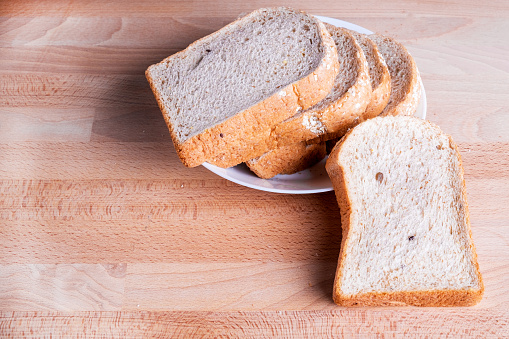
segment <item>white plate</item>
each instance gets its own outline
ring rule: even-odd
[[[244,186],[264,191],[291,194],[307,194],[325,192],[333,190],[331,182],[326,172],[325,167],[326,158],[321,161],[321,162],[310,168],[291,175],[278,175],[270,179],[261,179],[251,172],[245,164],[241,164],[227,169],[222,168],[206,163],[203,166],[218,175],[228,180]],[[329,23],[338,27],[342,27],[356,31],[360,33],[369,34],[374,33],[369,30],[357,25],[344,21],[327,17],[315,16],[322,21]],[[425,119],[427,106],[425,90],[422,85],[422,94],[415,116]]]

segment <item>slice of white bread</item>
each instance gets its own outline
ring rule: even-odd
[[[277,126],[275,130],[277,134],[277,143],[283,145],[245,163],[259,177],[267,179],[279,174],[292,174],[316,164],[319,160],[316,155],[315,148],[325,149],[325,144],[321,139],[330,134],[332,129],[336,133],[344,134],[346,130],[364,119],[367,106],[371,104],[372,97],[371,92],[370,71],[373,67],[369,64],[363,50],[353,35],[351,31],[326,24],[326,26],[336,43],[340,65],[340,70],[335,80],[334,89],[320,103]],[[390,84],[390,79],[377,76],[378,85],[387,88],[386,98],[387,97]],[[294,142],[301,139],[315,138],[309,142],[304,141]],[[310,147],[309,144],[322,145]],[[375,47],[368,52],[376,51]],[[383,91],[376,91],[377,95]],[[328,122],[323,125],[322,121]],[[371,56],[369,60],[375,59]],[[284,129],[286,133],[281,134]],[[384,85],[379,85],[384,81]]]
[[[335,79],[333,88],[324,99],[315,105],[276,125],[272,134],[276,141],[278,147],[290,145],[298,142],[312,139],[328,133],[335,132],[349,122],[358,118],[365,110],[371,99],[371,88],[369,74],[369,66],[361,47],[357,42],[354,36],[347,30],[329,24],[325,24],[335,42],[340,66],[339,72]]]
[[[277,152],[268,152],[261,156],[252,160],[246,162],[247,166],[259,177],[264,179],[268,179],[280,174],[293,174],[303,170],[314,165],[323,159],[326,155],[326,145],[322,142],[309,144],[305,142],[289,145],[277,149]]]
[[[258,156],[274,147],[272,139],[268,137],[276,124],[292,116],[299,110],[309,108],[324,98],[332,88],[339,67],[335,45],[324,25],[313,16],[286,8],[268,8],[258,10],[195,42],[185,49],[148,68],[146,75],[167,124],[178,155],[186,166],[194,167],[212,159],[217,166],[229,167]]]
[[[463,306],[475,304],[481,300],[484,288],[471,233],[463,172],[459,151],[452,139],[433,124],[415,117],[407,116],[388,116],[374,118],[360,124],[347,133],[335,147],[327,160],[326,168],[334,187],[340,209],[343,234],[340,253],[334,286],[333,298],[336,303],[347,306],[398,305],[437,306]]]
[[[382,116],[391,115],[415,115],[421,95],[421,78],[415,62],[413,58],[404,46],[393,38],[377,34],[373,34],[368,36],[377,46],[384,58],[389,70],[391,79],[391,92],[389,101],[381,114]]]

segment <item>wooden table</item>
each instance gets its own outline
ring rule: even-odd
[[[309,195],[287,195],[261,192],[229,182],[200,167],[189,169],[179,163],[163,119],[143,74],[147,66],[186,47],[191,42],[222,27],[243,12],[273,4],[269,2],[161,1],[89,2],[51,1],[2,1],[0,16],[0,336],[203,336],[268,337],[388,334],[496,337],[509,337],[509,4],[505,0],[485,2],[377,2],[301,1],[292,5],[311,13],[342,19],[397,38],[409,48],[420,69],[428,98],[428,119],[438,124],[458,142],[464,163],[474,239],[486,288],[484,300],[473,308],[339,308],[332,303],[331,291],[340,242],[339,212],[333,192]]]

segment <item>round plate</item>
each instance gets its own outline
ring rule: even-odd
[[[325,192],[333,190],[332,184],[326,172],[325,167],[326,158],[312,167],[297,173],[290,175],[278,175],[270,179],[260,179],[253,173],[249,169],[244,163],[236,166],[225,169],[206,163],[203,166],[214,173],[232,182],[248,187],[264,191],[291,194],[307,194]],[[352,30],[365,34],[372,34],[373,32],[360,26],[344,21],[332,18],[320,16],[315,16],[320,20],[339,27],[343,27]],[[424,86],[421,86],[422,90],[422,94],[415,116],[425,119],[427,106]]]

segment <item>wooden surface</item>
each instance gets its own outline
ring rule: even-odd
[[[365,1],[361,2],[299,1],[292,5],[314,14],[339,18],[400,39],[414,55],[427,92],[428,117],[457,141],[463,158],[474,239],[486,288],[482,303],[470,308],[339,308],[331,300],[333,278],[341,240],[338,208],[332,192],[312,195],[284,195],[261,192],[230,183],[201,167],[189,169],[179,163],[159,110],[143,74],[146,67],[187,46],[191,42],[222,27],[243,12],[275,4],[267,1],[241,2],[214,1],[82,2],[64,1],[5,1],[0,10],[0,336],[222,336],[249,337],[405,335],[467,337],[509,337],[509,5],[506,0],[443,2]]]

